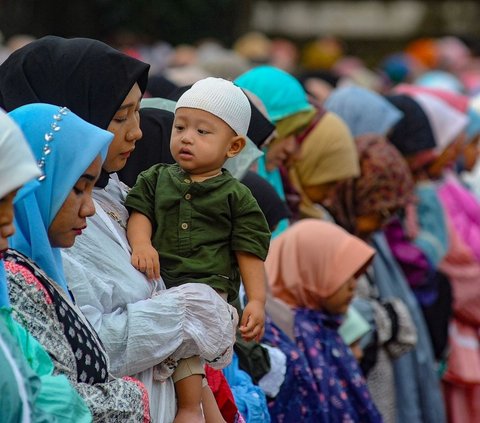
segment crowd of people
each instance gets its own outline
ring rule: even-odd
[[[346,55],[338,39],[321,38],[298,50],[293,43],[252,33],[240,38],[230,50],[211,40],[198,46],[110,46],[98,40],[49,36],[23,42],[7,53],[0,67],[0,368],[0,421],[5,422],[250,422],[474,423],[480,421],[480,287],[480,181],[476,165],[480,135],[480,65],[472,50],[458,38],[418,39],[370,70],[359,58]]]

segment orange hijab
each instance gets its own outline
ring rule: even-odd
[[[350,278],[356,275],[369,264],[374,254],[374,249],[358,238],[350,234],[340,227],[332,223],[315,219],[303,219],[293,225],[283,233],[272,241],[267,259],[265,263],[268,281],[273,295],[293,307],[301,307],[315,309],[319,309],[319,301],[332,295]]]

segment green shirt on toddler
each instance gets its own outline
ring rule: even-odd
[[[221,175],[199,182],[192,181],[189,175],[177,165],[158,164],[140,174],[135,185],[128,194],[125,204],[128,209],[137,211],[148,217],[153,226],[152,243],[160,255],[161,275],[167,287],[171,287],[191,282],[204,283],[219,291],[227,293],[229,302],[234,300],[238,295],[240,280],[240,274],[235,254],[236,251],[248,252],[255,255],[264,261],[267,255],[271,235],[265,218],[255,199],[248,188],[233,177],[227,170],[223,169]]]

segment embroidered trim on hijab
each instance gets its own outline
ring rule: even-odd
[[[34,192],[29,191],[29,182],[19,191],[21,198],[15,204],[15,220],[16,232],[11,238],[11,246],[34,261],[68,294],[67,283],[64,275],[60,249],[51,246],[48,236],[48,229],[77,181],[97,156],[101,154],[103,160],[106,156],[108,148],[113,138],[113,134],[86,122],[72,112],[63,115],[61,130],[55,133],[55,141],[48,156],[48,164],[45,168],[46,177]],[[44,135],[50,128],[52,116],[58,112],[59,106],[36,103],[17,108],[9,114],[21,128],[37,160],[42,156],[45,142]],[[22,195],[22,191],[28,191],[27,195]]]
[[[335,113],[327,112],[302,142],[300,157],[289,170],[289,178],[293,186],[301,196],[300,211],[303,216],[310,217],[322,218],[323,214],[304,193],[303,187],[319,185],[359,176],[360,172],[357,151],[354,140],[346,124]]]
[[[318,310],[320,301],[334,294],[343,284],[363,270],[373,258],[375,251],[363,241],[347,232],[336,224],[315,219],[303,219],[293,225],[272,241],[269,253],[265,263],[268,280],[273,296],[280,299],[292,307],[303,307]]]

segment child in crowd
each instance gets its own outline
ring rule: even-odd
[[[364,272],[374,256],[375,251],[363,241],[334,224],[316,219],[303,219],[293,225],[272,241],[269,255],[265,265],[269,284],[273,295],[287,304],[291,308],[296,345],[304,353],[315,380],[315,386],[318,400],[302,409],[298,421],[322,423],[343,422],[381,423],[382,418],[373,402],[360,368],[352,352],[342,338],[339,329],[356,291],[357,279]]]
[[[205,283],[213,288],[229,302],[238,296],[241,275],[248,299],[241,321],[240,331],[245,340],[259,339],[263,336],[266,287],[264,265],[270,239],[270,232],[265,218],[251,192],[222,168],[226,160],[239,154],[244,148],[251,115],[250,103],[242,90],[230,82],[219,78],[207,78],[197,82],[179,98],[175,110],[175,117],[170,146],[176,165],[158,164],[140,174],[125,203],[131,212],[126,233],[132,249],[132,264],[153,279],[161,275],[167,287],[193,282]],[[174,374],[178,403],[176,422],[202,421],[202,412],[200,407],[203,367],[194,369],[195,363],[188,359],[181,361]]]

